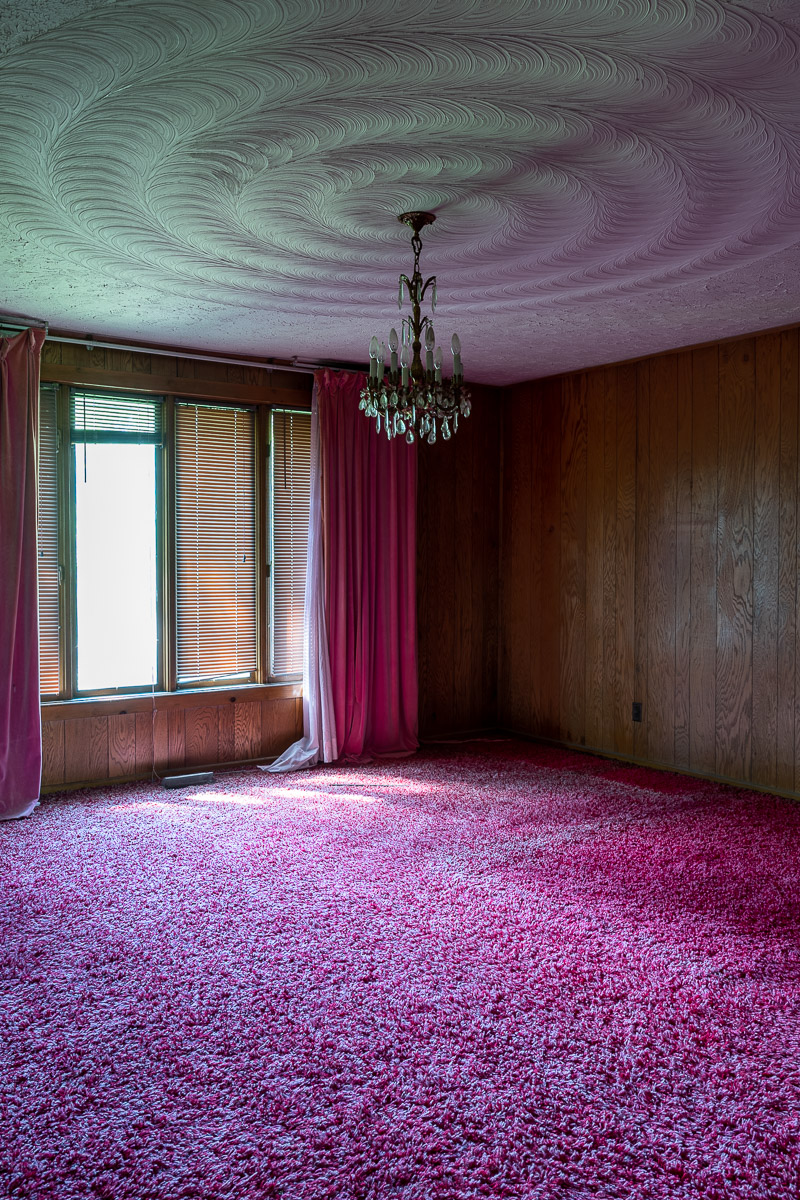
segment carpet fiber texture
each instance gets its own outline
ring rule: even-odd
[[[0,828],[3,1016],[0,1196],[41,1200],[220,1200],[224,1198],[461,1200],[472,1197],[709,1200],[797,1200],[800,1184],[800,806],[785,800],[542,748],[500,741],[426,752],[402,761],[277,777],[250,770],[225,773],[214,784],[175,793],[141,783],[49,798],[30,819]]]

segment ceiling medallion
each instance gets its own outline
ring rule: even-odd
[[[423,283],[419,262],[421,247],[420,230],[435,221],[435,214],[427,212],[406,212],[397,218],[413,230],[414,269],[411,278],[404,274],[399,278],[398,307],[402,312],[405,287],[411,304],[411,313],[402,318],[400,340],[395,328],[390,329],[388,341],[390,360],[386,372],[386,346],[374,335],[370,342],[370,374],[361,395],[360,408],[368,417],[375,418],[378,433],[384,430],[388,438],[405,435],[406,443],[413,444],[416,434],[431,445],[437,440],[437,420],[443,440],[448,440],[457,431],[459,414],[468,418],[471,409],[470,396],[463,383],[460,341],[456,333],[452,336],[453,372],[452,379],[442,379],[443,352],[436,342],[432,318],[436,308],[436,276],[431,276]],[[421,305],[430,288],[431,316],[421,314]],[[425,365],[421,356],[423,339],[425,344]]]

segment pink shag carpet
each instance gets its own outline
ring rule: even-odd
[[[142,783],[51,798],[29,820],[1,827],[3,1032],[0,1196],[49,1200],[220,1200],[224,1198],[461,1200],[472,1197],[709,1200],[797,1200],[800,1189],[800,806],[785,800],[512,742],[431,751],[394,763],[273,777],[251,770],[222,774],[213,785],[176,793]]]

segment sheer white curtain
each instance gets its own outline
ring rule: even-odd
[[[261,769],[271,772],[287,772],[337,760],[338,752],[331,680],[325,610],[325,588],[323,554],[321,452],[319,433],[318,389],[315,381],[312,399],[310,505],[304,621],[303,692],[303,738],[289,746],[275,762]]]

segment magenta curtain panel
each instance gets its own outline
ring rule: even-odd
[[[322,462],[323,528],[327,625],[334,712],[340,761],[357,762],[375,757],[409,754],[418,748],[417,632],[416,627],[416,445],[408,446],[403,439],[386,440],[357,407],[365,376],[327,370],[316,373]]]
[[[42,761],[38,653],[37,542],[37,453],[39,372],[44,330],[29,330],[10,339],[0,339],[0,820],[29,815],[39,800]]]

